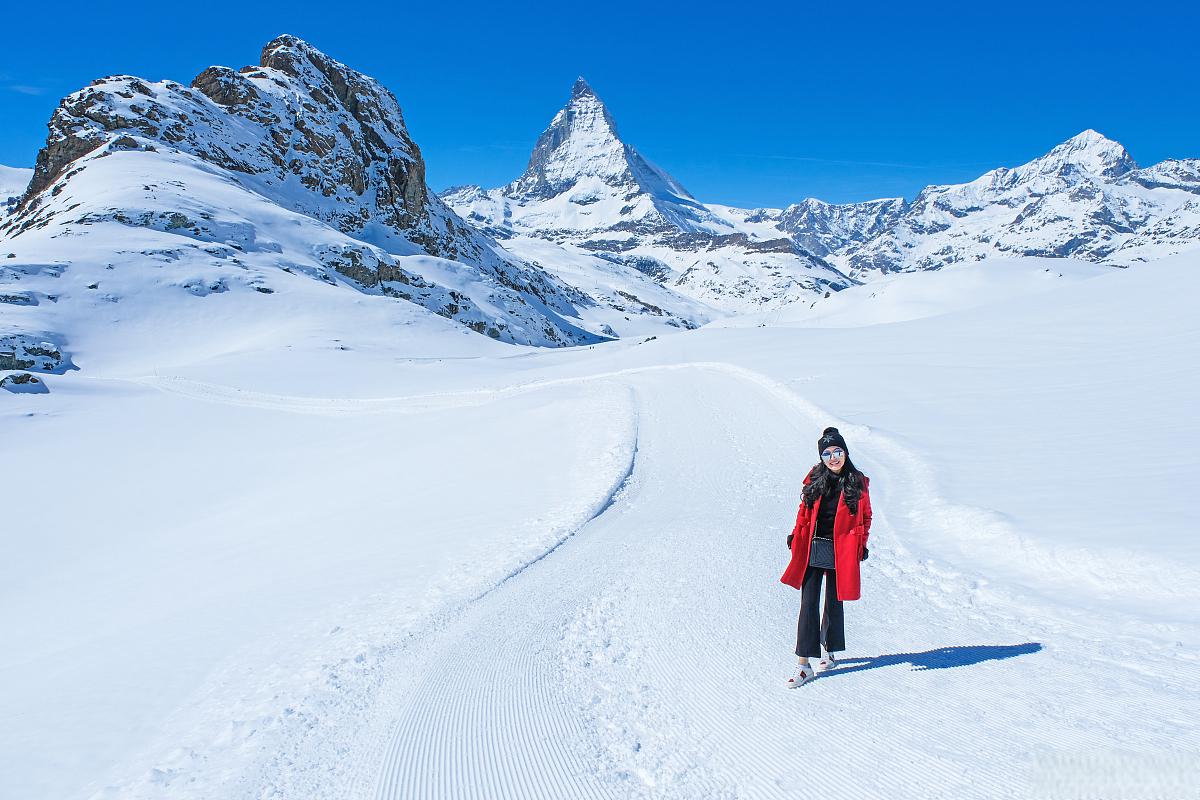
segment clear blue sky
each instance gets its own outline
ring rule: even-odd
[[[214,2],[139,4],[7,3],[0,42],[0,164],[31,167],[58,99],[100,76],[121,73],[187,82],[207,66],[256,64],[262,44],[281,33],[293,33],[390,87],[401,103],[411,132],[426,157],[429,183],[437,190],[460,183],[503,184],[521,173],[536,138],[583,74],[609,106],[625,140],[671,172],[700,200],[747,206],[780,206],[810,195],[838,203],[900,194],[911,198],[925,184],[966,181],[995,166],[1020,164],[1087,127],[1119,140],[1143,166],[1168,157],[1200,157],[1200,70],[1194,38],[1200,22],[1196,3],[1021,2],[920,4],[860,2],[838,11],[832,3],[532,3],[472,2],[271,4]]]

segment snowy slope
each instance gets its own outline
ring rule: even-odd
[[[524,174],[505,187],[485,190],[477,186],[454,187],[441,196],[464,219],[497,238],[510,250],[521,251],[521,239],[536,238],[562,245],[565,251],[558,259],[547,257],[539,263],[558,275],[557,264],[578,265],[577,249],[648,275],[680,299],[666,306],[686,309],[698,302],[710,307],[713,314],[778,307],[850,285],[847,278],[818,257],[796,245],[780,228],[747,220],[748,212],[700,203],[673,178],[620,138],[614,118],[593,90],[581,77],[574,85],[571,98],[538,139]]]
[[[260,65],[239,71],[211,66],[186,87],[169,80],[153,83],[129,76],[106,77],[64,99],[55,113],[26,198],[0,225],[0,249],[12,256],[0,265],[0,285],[34,310],[24,314],[23,326],[4,333],[63,344],[82,328],[86,315],[107,314],[115,303],[134,296],[149,304],[174,305],[181,296],[196,295],[192,305],[222,306],[224,293],[269,292],[298,278],[323,282],[326,297],[343,290],[393,298],[461,323],[465,328],[503,341],[555,346],[603,340],[580,315],[593,301],[512,256],[459,219],[426,187],[420,150],[409,137],[396,99],[374,80],[334,60],[294,36],[281,36],[264,46]]]
[[[208,331],[208,347],[180,348],[201,336],[179,331],[129,352],[108,346],[85,372],[46,376],[49,395],[0,395],[9,491],[31,512],[2,532],[7,557],[0,565],[0,630],[10,654],[0,666],[0,720],[1,797],[796,797],[1045,797],[1055,781],[1103,780],[1121,796],[1189,796],[1200,738],[1197,513],[1183,488],[1200,476],[1192,401],[1200,332],[1190,307],[1200,276],[1189,256],[1113,271],[1065,262],[1061,278],[1018,261],[1003,272],[974,268],[888,277],[875,298],[856,288],[827,317],[763,316],[764,327],[710,325],[684,335],[548,350],[498,343],[413,307],[363,295],[325,308],[276,292],[306,316],[286,326],[282,309],[252,338],[228,335],[209,318],[180,316],[176,325]],[[821,426],[839,424],[871,481],[876,517],[862,600],[849,606],[846,667],[794,692],[782,688],[792,662],[797,593],[778,583],[801,480]]]
[[[782,311],[740,315],[715,321],[712,326],[741,327],[790,324],[820,328],[850,328],[912,320],[952,313],[1009,299],[1023,297],[1057,289],[1110,272],[1111,267],[1063,258],[995,259],[957,266],[945,270],[886,275],[806,304],[795,304]]]
[[[15,207],[16,202],[25,191],[33,175],[33,169],[16,168],[0,165],[0,217]]]

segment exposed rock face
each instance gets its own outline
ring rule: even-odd
[[[871,238],[886,230],[898,220],[909,206],[901,197],[849,204],[831,204],[810,198],[786,208],[776,217],[779,228],[788,234],[801,247],[820,256],[827,256],[840,251],[851,245]]]
[[[47,373],[59,374],[76,368],[65,353],[62,344],[45,334],[25,334],[12,333],[0,336],[0,370],[30,370]]]
[[[0,379],[0,388],[13,393],[49,393],[45,383],[30,373],[14,373]]]
[[[1129,181],[1148,188],[1167,188],[1180,189],[1200,196],[1200,159],[1168,159],[1152,166],[1130,173]]]
[[[496,261],[487,243],[465,228],[427,191],[422,154],[408,134],[395,96],[372,79],[340,64],[296,37],[285,34],[264,46],[259,65],[236,71],[214,66],[199,74],[188,88],[169,81],[152,84],[128,75],[96,80],[91,86],[66,98],[52,116],[47,144],[39,154],[35,174],[21,205],[30,205],[79,158],[110,142],[138,148],[138,139],[156,140],[230,170],[258,178],[263,188],[280,193],[295,182],[308,191],[300,194],[300,210],[353,234],[373,224],[384,224],[435,255],[454,259]]]
[[[146,195],[159,198],[159,208],[111,208],[94,198],[96,207],[80,211],[53,202],[72,183],[72,178],[97,160],[122,152],[162,157],[164,165],[181,153],[224,171],[232,183],[289,211],[301,213],[361,242],[359,264],[383,265],[382,273],[356,267],[343,272],[344,257],[329,265],[366,287],[377,289],[391,283],[391,253],[403,256],[427,254],[469,265],[493,288],[470,301],[445,302],[449,287],[410,298],[477,330],[499,330],[504,340],[535,344],[573,344],[602,339],[579,328],[561,315],[573,316],[575,293],[545,273],[508,254],[486,235],[463,223],[425,184],[425,161],[409,135],[397,99],[376,81],[340,63],[295,36],[283,35],[266,44],[257,65],[236,71],[218,65],[202,71],[188,87],[171,81],[148,82],[129,75],[104,78],[65,98],[51,117],[46,145],[39,154],[31,183],[14,212],[0,224],[0,238],[10,239],[61,221],[68,210],[77,226],[110,222],[149,227],[203,241],[251,248],[258,237],[253,221],[216,223],[228,199],[214,200],[214,208],[161,208],[162,191],[146,186]],[[183,191],[186,205],[195,206],[192,195]],[[164,177],[176,168],[164,166]]]

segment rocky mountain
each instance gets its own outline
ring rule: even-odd
[[[48,138],[33,170],[0,170],[0,365],[31,364],[41,372],[75,370],[79,319],[106,320],[150,338],[182,314],[203,320],[235,299],[250,320],[266,309],[264,295],[294,296],[285,318],[303,317],[303,303],[356,305],[364,296],[510,343],[559,346],[700,325],[719,316],[800,304],[888,273],[938,269],[954,263],[1027,256],[1076,258],[1120,266],[1200,247],[1200,159],[1169,160],[1141,169],[1120,144],[1088,130],[1024,165],[994,170],[969,183],[927,187],[911,202],[897,198],[842,205],[808,199],[783,209],[743,209],[698,201],[681,183],[622,139],[607,107],[582,78],[536,143],[524,173],[503,188],[457,187],[438,196],[428,189],[421,151],[409,135],[397,100],[386,88],[291,35],[265,45],[258,64],[237,70],[211,66],[187,85],[127,76],[105,77],[63,99],[50,120]],[[156,330],[136,314],[161,315]]]
[[[582,77],[573,86],[571,100],[555,117],[537,141],[525,173],[505,189],[505,196],[522,200],[549,200],[563,193],[581,189],[581,182],[589,178],[590,195],[574,194],[574,201],[586,205],[599,201],[603,195],[649,199],[650,206],[641,209],[637,217],[644,217],[653,209],[661,218],[676,214],[675,206],[694,209],[697,205],[685,189],[665,172],[648,162],[637,150],[620,139],[615,123],[607,109]]]
[[[698,202],[676,181],[621,140],[608,110],[581,78],[567,103],[539,139],[524,175],[503,188],[460,187],[444,193],[447,200],[466,220],[493,234],[518,253],[530,236],[582,249],[647,271],[666,287],[728,312],[783,305],[826,289],[836,290],[889,273],[943,268],[954,263],[1017,257],[1068,257],[1119,266],[1161,257],[1200,246],[1200,159],[1170,160],[1141,169],[1122,145],[1088,129],[1024,165],[995,169],[966,184],[927,186],[911,203],[899,198],[835,205],[811,198],[783,209],[741,209]]]
[[[591,257],[631,268],[651,277],[665,290],[726,312],[783,305],[851,284],[836,268],[802,247],[772,222],[754,218],[750,212],[698,202],[679,182],[621,138],[610,111],[582,77],[575,83],[569,100],[537,140],[524,174],[506,186],[487,190],[477,186],[456,187],[441,195],[457,213],[519,254],[529,249],[529,238],[555,243],[564,250],[555,256],[542,248],[543,266],[553,272],[561,263],[576,271],[581,258]]]
[[[901,198],[892,198],[849,204],[831,204],[810,197],[777,213],[767,210],[760,212],[761,219],[774,219],[781,230],[787,234],[800,246],[811,252],[824,256],[835,254],[856,243],[872,238],[889,229],[907,210],[908,204]]]
[[[295,276],[412,303],[501,341],[556,346],[604,339],[579,314],[595,301],[501,248],[489,237],[463,222],[427,187],[422,153],[409,136],[397,99],[376,81],[336,61],[300,39],[285,34],[266,44],[257,65],[236,70],[218,66],[204,70],[187,87],[173,81],[150,82],[133,76],[110,76],[64,98],[49,122],[49,134],[25,193],[0,226],[0,287],[32,304],[50,296],[58,306],[80,299],[67,286],[126,288],[106,292],[114,302],[131,292],[147,291],[133,270],[154,276],[155,290],[207,295],[246,290],[271,293]]]
[[[1168,255],[1199,244],[1197,202],[1200,197],[1200,160],[1169,161],[1140,170],[1123,146],[1089,129],[1050,150],[1047,154],[1015,168],[997,168],[968,183],[927,187],[876,235],[845,243],[829,257],[858,279],[868,279],[872,274],[940,268],[953,263],[1019,256],[1066,257],[1117,265]]]

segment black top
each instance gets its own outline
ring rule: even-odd
[[[818,509],[817,522],[814,537],[832,539],[836,513],[841,494],[840,481],[830,481],[822,498]]]

